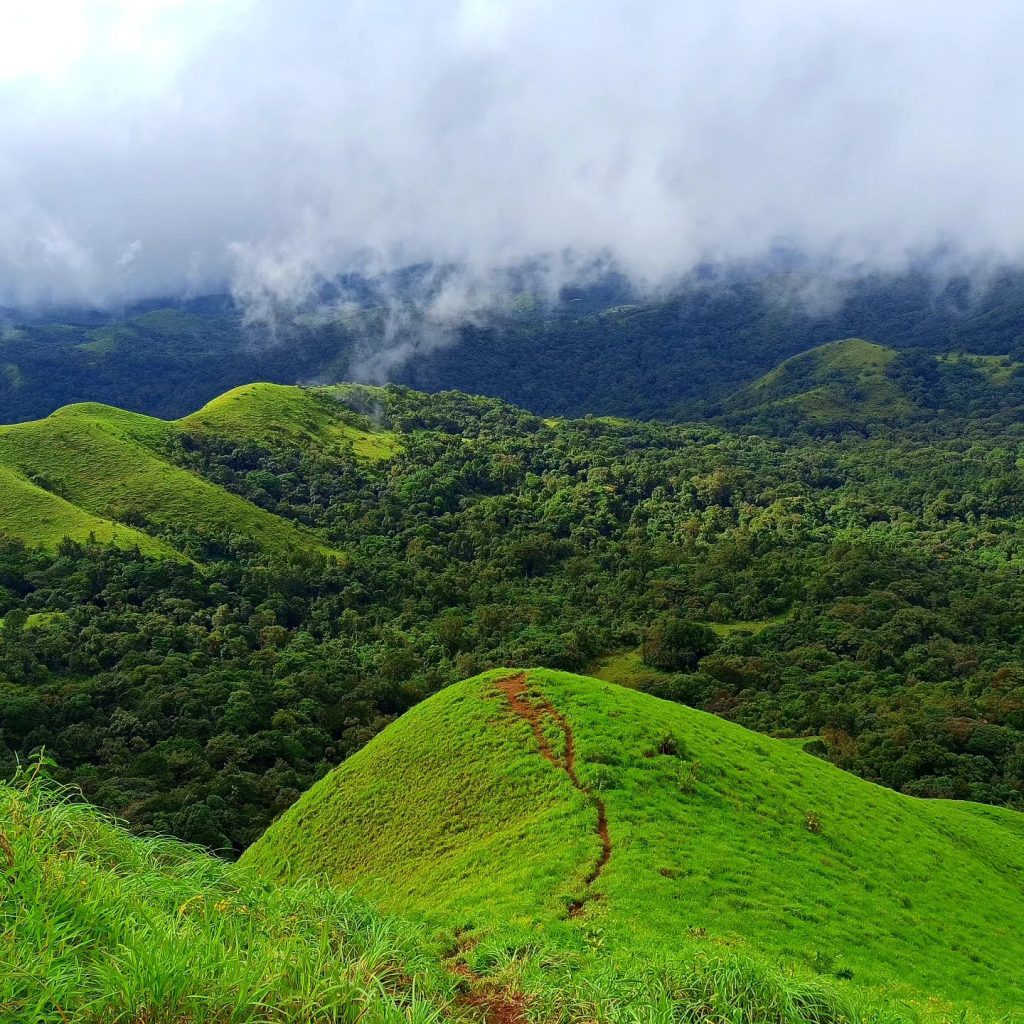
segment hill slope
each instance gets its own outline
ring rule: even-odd
[[[582,933],[611,950],[707,954],[736,949],[837,977],[923,1005],[931,997],[1000,1012],[1024,1008],[1018,969],[1024,941],[1013,923],[1024,915],[1024,819],[1012,812],[970,804],[915,800],[864,782],[798,750],[705,714],[588,678],[534,669],[519,686],[512,671],[485,674],[448,689],[412,710],[300,799],[245,856],[250,865],[280,877],[321,876],[362,889],[392,908],[418,912],[440,925],[492,936],[510,928],[571,938]]]
[[[4,900],[0,900],[0,1019],[38,1024],[96,1024],[118,1020],[193,1024],[322,1022],[326,1024],[512,1024],[600,1021],[604,1024],[671,1024],[691,1020],[728,1020],[743,1024],[921,1024],[922,1017],[895,1003],[865,999],[851,986],[760,964],[729,950],[663,961],[608,952],[592,929],[574,949],[557,948],[540,931],[526,934],[515,948],[467,944],[465,937],[430,936],[421,925],[382,915],[360,898],[309,881],[283,886],[174,840],[134,837],[93,809],[70,801],[33,768],[0,787],[0,863],[3,867]]]
[[[187,532],[207,537],[240,533],[268,552],[334,552],[308,532],[180,466],[173,457],[172,446],[200,437],[247,444],[316,444],[352,450],[359,458],[384,458],[397,450],[390,434],[380,431],[331,400],[331,389],[314,391],[268,384],[253,384],[228,393],[182,421],[165,421],[93,403],[68,406],[42,420],[0,427],[0,530],[32,545],[54,549],[65,536],[83,542],[90,534],[123,547],[138,547],[147,554],[182,557],[166,536]]]
[[[858,424],[883,421],[912,414],[917,410],[897,385],[887,377],[886,371],[897,355],[896,350],[857,338],[851,338],[822,345],[787,359],[767,374],[742,389],[723,403],[726,414],[753,416],[768,414],[797,416],[816,424],[847,422]]]
[[[726,425],[754,425],[776,431],[798,427],[825,434],[850,429],[861,430],[877,424],[906,425],[939,415],[962,426],[969,420],[973,425],[1007,413],[1015,415],[1021,404],[1021,364],[1007,356],[958,354],[934,355],[924,351],[904,352],[855,337],[824,344],[790,357],[763,376],[730,396],[720,405],[720,418]]]
[[[197,412],[179,421],[181,427],[191,432],[206,434],[224,439],[273,446],[277,444],[318,444],[351,449],[355,455],[370,460],[390,457],[400,448],[393,433],[375,428],[367,421],[343,408],[337,401],[357,393],[373,397],[376,388],[341,384],[314,390],[268,383],[253,383],[236,388],[214,399]]]
[[[134,837],[87,806],[69,802],[25,772],[12,785],[0,784],[0,863],[4,872],[0,916],[0,1020],[38,1024],[95,1024],[118,1021],[218,1024],[222,1022],[359,1021],[371,1024],[437,1021],[442,1006],[451,1002],[453,985],[415,929],[380,917],[360,901],[311,886],[275,887],[206,853],[175,841]]]

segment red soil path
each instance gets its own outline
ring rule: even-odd
[[[459,999],[460,1004],[480,1011],[486,1024],[527,1024],[526,1008],[527,1004],[524,997],[509,992],[497,986],[489,985],[483,977],[464,964],[458,964],[451,968],[454,973],[466,979],[475,987]]]
[[[588,888],[594,884],[609,861],[612,853],[612,844],[609,831],[605,804],[602,800],[581,784],[575,766],[575,740],[572,728],[562,713],[549,702],[531,697],[528,691],[526,675],[520,674],[500,681],[495,685],[506,697],[512,710],[530,725],[542,754],[549,762],[565,771],[575,789],[592,801],[596,808],[598,817],[596,831],[602,842],[601,855],[584,881]],[[558,759],[544,730],[544,717],[552,718],[564,734],[564,757]],[[578,900],[570,906],[569,917],[578,916],[586,900]]]
[[[549,702],[529,694],[526,675],[520,674],[499,681],[496,686],[505,695],[512,711],[530,725],[542,756],[553,765],[564,770],[574,788],[594,804],[597,811],[596,831],[602,842],[601,854],[585,879],[588,890],[600,876],[611,857],[613,850],[604,802],[581,783],[576,772],[575,741],[573,730],[563,714]],[[486,1024],[527,1024],[525,997],[487,983],[486,979],[472,970],[468,965],[461,963],[452,967],[453,972],[466,979],[473,988],[459,1000],[462,1005],[480,1010]],[[545,718],[553,720],[564,733],[564,754],[559,758],[544,730]],[[588,898],[584,897],[571,903],[568,912],[570,918],[579,916]]]

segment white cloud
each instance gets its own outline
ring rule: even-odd
[[[0,46],[0,91],[0,300],[105,299],[233,284],[253,301],[307,293],[318,275],[357,265],[382,268],[421,259],[467,262],[487,281],[493,268],[547,253],[557,266],[610,254],[639,279],[655,283],[687,270],[697,259],[756,256],[779,242],[853,261],[898,262],[911,252],[950,243],[972,254],[1018,259],[1024,249],[1024,213],[1017,197],[1024,170],[1024,67],[1016,52],[1024,31],[1024,6],[1017,1],[869,0],[451,0],[39,0],[22,6]]]

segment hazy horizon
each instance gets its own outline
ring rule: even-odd
[[[970,266],[1022,258],[1024,222],[1015,202],[1024,166],[1024,115],[1017,109],[1024,73],[1014,51],[1024,28],[1024,7],[995,0],[968,8],[947,2],[732,0],[716,5],[660,0],[638,7],[624,3],[356,2],[237,0],[44,0],[10,15],[0,50],[0,100],[6,147],[0,158],[0,302],[97,304],[226,290],[251,305],[308,300],[322,278],[357,269],[371,274],[423,261],[457,265],[464,271],[444,301],[469,309],[503,287],[507,268],[538,261],[550,287],[612,264],[642,288],[674,282],[701,261],[755,260],[783,245],[835,266],[895,268],[936,249],[955,254]]]

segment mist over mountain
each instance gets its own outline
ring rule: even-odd
[[[1024,273],[1009,267],[983,275],[955,275],[935,259],[909,271],[826,279],[791,254],[740,268],[702,266],[669,292],[640,293],[625,276],[612,272],[548,296],[530,265],[506,276],[511,291],[468,312],[460,300],[451,305],[452,283],[460,280],[460,269],[422,265],[375,277],[349,275],[320,283],[315,295],[299,307],[277,308],[269,320],[257,321],[228,294],[144,300],[114,310],[61,308],[7,313],[0,337],[0,421],[11,422],[43,416],[72,401],[102,401],[162,417],[179,418],[228,389],[257,380],[325,385],[345,380],[398,383],[429,391],[459,390],[503,398],[545,415],[602,414],[680,420],[720,415],[726,400],[789,357],[841,338],[861,337],[926,360],[938,355],[963,353],[1004,359],[1015,377],[1024,357]],[[950,390],[976,411],[993,413],[1017,402],[1015,389],[997,391],[978,404],[982,379]],[[950,404],[930,382],[929,402],[937,408]],[[954,374],[970,376],[972,363],[959,361]]]
[[[0,100],[5,147],[0,164],[0,303],[102,305],[227,290],[255,317],[316,298],[322,281],[353,270],[373,274],[422,262],[463,268],[446,304],[472,311],[509,292],[506,269],[534,261],[550,295],[610,262],[643,289],[674,283],[698,265],[758,259],[781,245],[842,267],[897,268],[938,248],[973,268],[1018,258],[1024,250],[1024,223],[1015,210],[1024,163],[1019,98],[1024,76],[1015,46],[1024,29],[1024,8],[1007,0],[988,3],[773,0],[633,4],[529,1],[498,5],[479,0],[364,3],[166,0],[151,3],[45,0],[10,16],[0,46]]]

